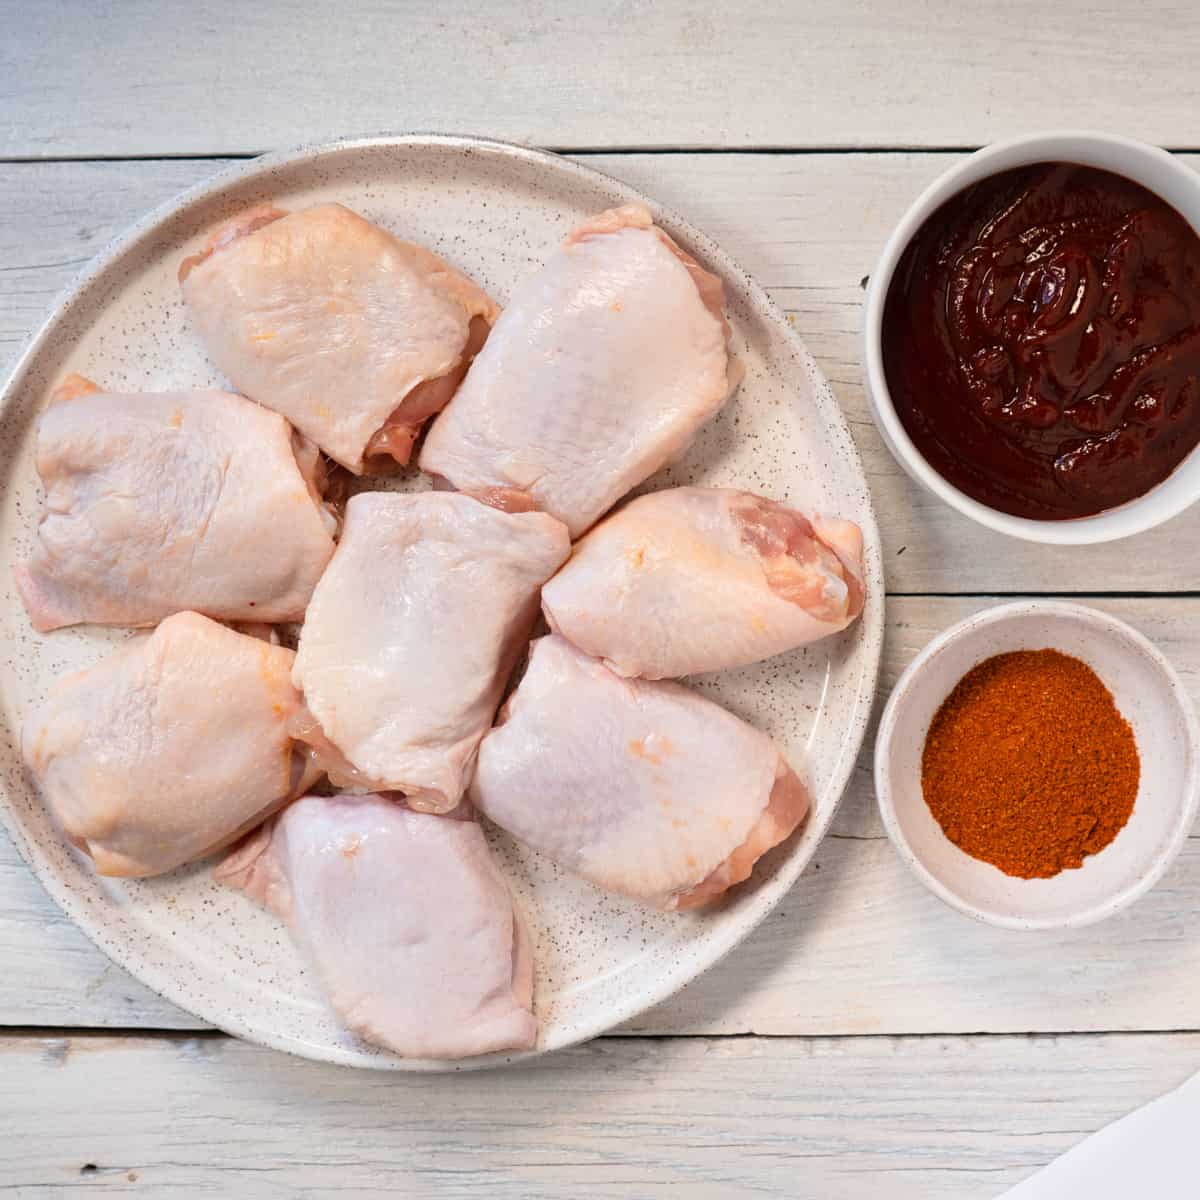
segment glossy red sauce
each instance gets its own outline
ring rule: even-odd
[[[926,221],[899,262],[885,304],[882,332],[884,365],[892,400],[905,429],[930,464],[957,488],[994,509],[1032,519],[1062,519],[1090,515],[1138,497],[1167,477],[1200,441],[1200,237],[1176,210],[1144,188],[1115,174],[1071,164],[1043,163],[998,174],[956,195]]]

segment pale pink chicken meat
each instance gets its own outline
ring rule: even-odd
[[[24,722],[22,755],[68,840],[91,856],[100,875],[140,877],[160,874],[205,855],[236,839],[315,780],[307,753],[294,744],[286,725],[301,701],[290,682],[293,652],[263,640],[237,633],[194,612],[170,616],[152,633],[135,638],[92,667],[60,679],[43,705]]]
[[[801,512],[752,494],[734,490],[686,487],[639,496],[596,526],[575,546],[571,559],[543,589],[543,609],[549,625],[587,653],[601,658],[619,674],[657,679],[741,666],[790,650],[843,630],[862,611],[863,597],[862,532],[852,522]]]
[[[466,492],[502,489],[527,493],[538,508],[563,520],[576,538],[630,489],[685,451],[702,425],[720,409],[734,385],[720,279],[702,268],[655,225],[644,206],[631,205],[599,215],[576,230],[539,270],[520,282],[452,402],[432,425],[421,454],[420,466]]]
[[[301,798],[239,847],[216,872],[216,879],[241,889],[281,918],[314,968],[322,990],[339,1019],[358,1036],[409,1058],[455,1058],[534,1046],[538,1027],[532,1012],[533,959],[531,943],[512,896],[493,859],[479,825],[475,821],[418,813],[378,795]]]
[[[406,463],[422,424],[447,403],[498,314],[496,306],[476,284],[427,249],[400,240],[340,204],[323,204],[291,215],[267,205],[251,209],[217,229],[201,252],[185,260],[179,271],[184,298],[213,362],[245,395],[282,414],[331,457],[356,474]]]
[[[454,808],[464,790],[480,739],[490,726],[507,679],[528,638],[536,614],[540,587],[569,555],[569,535],[562,523],[542,512],[508,513],[453,492],[408,494],[360,493],[349,500],[340,544],[313,597],[300,638],[293,678],[315,720],[293,728],[317,746],[324,765],[339,786],[403,791],[414,806],[440,812]]]
[[[714,703],[675,683],[624,679],[554,634],[534,642],[526,672],[482,746],[469,795],[480,811],[511,834],[594,884],[665,909],[688,909],[711,901],[750,876],[757,858],[792,834],[809,809],[808,792],[770,739]]]
[[[322,502],[314,447],[302,443],[285,420],[238,395],[203,391],[156,394],[106,393],[79,376],[68,377],[39,421],[36,463],[46,491],[45,510],[30,559],[16,567],[17,586],[35,629],[45,631],[77,623],[146,626],[178,611],[193,610],[226,620],[289,621],[299,619],[333,550],[334,517]]]

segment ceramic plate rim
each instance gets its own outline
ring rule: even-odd
[[[707,235],[633,186],[591,166],[551,152],[489,138],[416,132],[399,134],[384,133],[335,139],[271,152],[229,166],[161,204],[109,241],[59,294],[0,386],[0,421],[4,421],[29,370],[85,290],[168,222],[230,189],[282,169],[292,169],[356,151],[392,148],[454,150],[521,159],[547,173],[574,176],[621,197],[623,203],[643,203],[667,228],[677,230],[723,276],[736,279],[758,310],[785,338],[814,381],[814,405],[826,436],[841,444],[846,468],[861,481],[863,509],[859,519],[863,531],[869,603],[862,616],[859,647],[862,673],[841,746],[811,838],[797,845],[769,883],[759,888],[736,922],[711,938],[705,954],[682,971],[663,971],[655,987],[639,990],[628,1004],[613,1008],[596,1027],[577,1029],[568,1040],[524,1052],[491,1054],[456,1062],[383,1057],[364,1063],[336,1050],[248,1026],[234,1017],[199,1012],[169,970],[148,962],[142,953],[108,936],[103,923],[69,904],[70,885],[45,863],[15,816],[5,790],[0,788],[0,818],[22,859],[66,916],[107,956],[153,992],[195,1018],[242,1039],[316,1061],[398,1071],[462,1071],[522,1061],[585,1042],[663,1002],[712,967],[754,931],[792,887],[813,858],[828,829],[858,760],[874,703],[882,652],[884,589],[879,532],[867,476],[846,419],[824,375],[784,313],[760,285]]]

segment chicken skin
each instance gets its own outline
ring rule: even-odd
[[[313,965],[320,985],[338,1018],[358,1036],[409,1058],[456,1058],[502,1050],[533,1047],[538,1025],[532,1013],[532,947],[513,899],[476,821],[418,813],[378,795],[302,798],[253,835],[218,868],[215,878],[248,894],[286,922],[300,950]]]
[[[638,497],[599,524],[576,545],[570,562],[543,588],[543,609],[551,628],[622,675],[658,679],[740,666],[781,653],[841,631],[862,611],[863,599],[862,535],[856,524],[832,518],[812,517],[747,492],[689,487],[665,490]]]
[[[213,391],[152,394],[104,393],[79,376],[71,376],[53,397],[38,426],[37,467],[46,489],[46,507],[31,559],[16,568],[18,589],[35,628],[42,632],[79,623],[143,626],[187,609],[221,619],[278,622],[299,619],[333,551],[334,518],[321,502],[315,449],[299,440],[285,420],[240,396]]]
[[[534,642],[527,671],[482,745],[469,797],[482,813],[517,838],[595,884],[663,909],[687,909],[712,901],[749,876],[758,857],[793,833],[809,809],[808,793],[770,739],[710,701],[675,683],[623,679],[555,634]]]
[[[215,365],[247,396],[284,416],[331,457],[357,475],[406,463],[421,425],[448,402],[499,311],[480,288],[427,249],[400,240],[339,204],[323,204],[291,215],[267,205],[245,212],[216,230],[203,250],[180,265],[183,299]]]
[[[462,795],[480,740],[491,724],[506,681],[528,637],[537,612],[539,588],[566,559],[570,548],[566,527],[547,514],[502,512],[461,494],[438,492],[405,495],[376,492],[357,494],[348,502],[341,542],[315,593],[301,635],[293,677],[319,729],[295,725],[296,732],[318,746],[324,767],[338,786],[403,791],[412,806],[440,812],[454,808]]]
[[[22,744],[24,759],[68,840],[91,856],[100,875],[141,877],[159,874],[206,855],[240,836],[314,781],[307,754],[297,752],[286,726],[300,699],[290,682],[293,651],[234,631],[195,613],[180,613],[165,620],[153,633],[135,638],[92,667],[60,679],[42,707],[25,722]]]
[[[656,227],[645,207],[633,205],[603,213],[575,231],[540,270],[520,283],[454,399],[431,427],[420,457],[421,469],[445,478],[458,489],[484,495],[495,491],[527,493],[535,507],[562,520],[576,538],[627,492],[687,449],[700,427],[720,409],[732,389],[722,285]]]

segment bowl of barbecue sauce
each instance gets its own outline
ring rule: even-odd
[[[1200,496],[1200,175],[1159,149],[1106,134],[1068,133],[1033,136],[991,146],[950,169],[917,200],[891,237],[870,282],[865,311],[865,353],[869,398],[884,440],[911,476],[958,509],[986,526],[1026,539],[1061,544],[1099,542],[1127,536],[1167,520]]]

